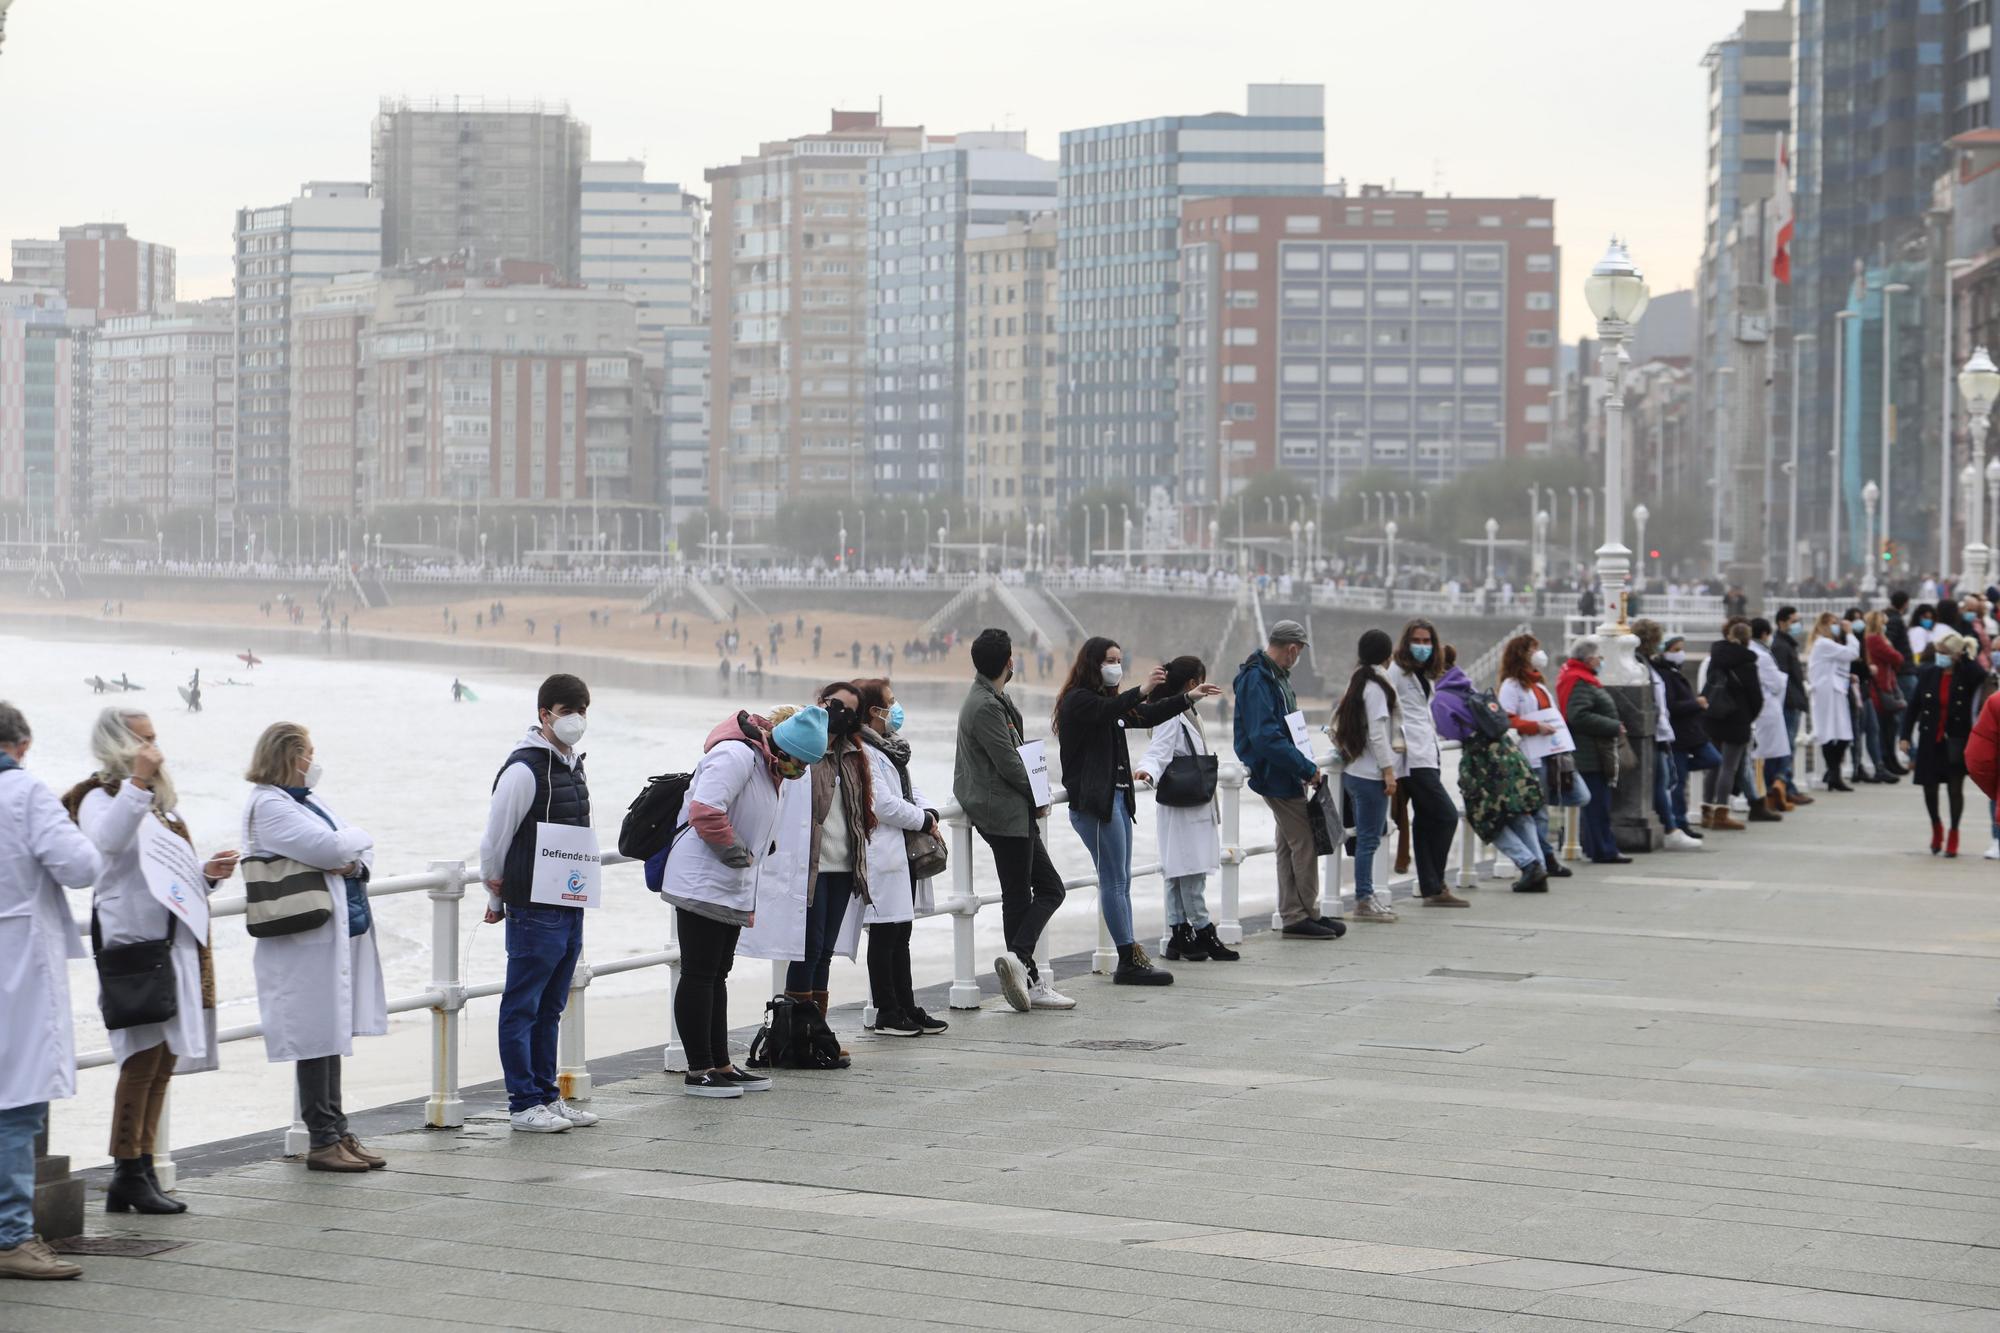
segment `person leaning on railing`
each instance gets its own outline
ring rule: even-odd
[[[295,1061],[300,1113],[311,1136],[306,1166],[315,1171],[358,1173],[386,1165],[350,1132],[342,1104],[341,1059],[351,1055],[354,1036],[382,1035],[388,1030],[384,978],[365,887],[373,860],[373,837],[345,823],[314,791],[325,775],[306,727],[277,721],[260,734],[245,778],[253,785],[245,807],[244,857],[285,857],[322,872],[331,903],[331,919],[309,930],[257,938],[252,957],[267,1058],[272,1062]]]
[[[901,733],[905,713],[888,678],[854,680],[865,722],[858,739],[870,766],[875,821],[866,848],[870,897],[863,920],[868,932],[867,963],[871,995],[876,1012],[874,1030],[881,1035],[909,1037],[940,1034],[950,1026],[919,1007],[914,997],[910,944],[916,912],[932,910],[931,881],[912,879],[908,838],[913,833],[938,834],[937,812],[925,805],[909,771],[911,750]]]
[[[55,795],[21,767],[33,740],[28,723],[18,709],[0,700],[0,1002],[0,1159],[0,1279],[73,1279],[83,1270],[59,1256],[34,1233],[33,1200],[37,1177],[35,1143],[45,1127],[49,1102],[74,1096],[76,1067],[68,983],[68,961],[86,956],[62,888],[86,888],[101,874],[99,851],[69,819]]]
[[[1290,718],[1301,711],[1289,678],[1308,644],[1306,628],[1295,620],[1281,620],[1270,627],[1266,647],[1253,653],[1239,667],[1232,683],[1236,709],[1233,740],[1237,757],[1247,770],[1247,785],[1262,798],[1273,814],[1277,845],[1278,911],[1282,938],[1323,940],[1340,938],[1345,928],[1322,913],[1316,844],[1312,828],[1310,802],[1324,776],[1294,738]]]

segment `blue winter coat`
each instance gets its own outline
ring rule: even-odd
[[[1277,799],[1303,799],[1306,784],[1317,768],[1294,743],[1284,717],[1296,708],[1289,686],[1267,654],[1258,649],[1239,668],[1234,680],[1235,706],[1234,751],[1247,770],[1249,788],[1260,795]]]

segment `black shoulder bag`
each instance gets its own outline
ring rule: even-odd
[[[1219,759],[1213,753],[1197,752],[1173,756],[1155,780],[1155,794],[1158,804],[1171,808],[1194,808],[1207,805],[1213,800],[1219,777]],[[1185,724],[1185,718],[1175,718],[1175,725]],[[1190,728],[1190,736],[1199,735]]]
[[[177,921],[170,912],[168,936],[158,940],[145,940],[107,947],[102,942],[98,914],[93,907],[91,926],[93,950],[100,983],[99,1005],[107,1031],[167,1022],[178,1014],[177,980],[171,952]]]

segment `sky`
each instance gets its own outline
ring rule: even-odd
[[[1624,237],[1657,293],[1691,285],[1702,240],[1706,49],[1741,22],[1742,0],[1611,6],[1599,0],[1308,0],[1190,3],[1186,0],[1014,0],[1002,5],[885,0],[699,5],[670,0],[322,0],[15,0],[0,55],[0,238],[53,236],[61,224],[121,220],[137,236],[177,247],[183,298],[228,295],[233,210],[285,201],[308,179],[368,179],[370,123],[382,96],[563,100],[591,129],[594,158],[644,158],[651,177],[703,191],[702,170],[754,152],[760,142],[825,128],[828,110],[883,107],[889,120],[945,133],[995,127],[1027,130],[1030,150],[1054,158],[1061,130],[1162,115],[1241,110],[1248,82],[1318,82],[1327,85],[1327,177],[1466,195],[1554,197],[1565,337],[1589,331],[1580,283],[1614,232]]]

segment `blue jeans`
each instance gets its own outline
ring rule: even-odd
[[[1613,799],[1612,785],[1607,775],[1596,773],[1586,775],[1579,773],[1577,778],[1588,783],[1591,797],[1583,810],[1581,840],[1582,850],[1592,862],[1608,862],[1620,856],[1612,831],[1611,810]]]
[[[1664,831],[1672,831],[1679,827],[1673,804],[1674,769],[1672,759],[1672,747],[1670,742],[1656,742],[1655,747],[1654,803],[1655,811]]]
[[[1166,921],[1169,927],[1185,923],[1198,931],[1209,924],[1209,916],[1205,904],[1206,873],[1167,878],[1166,883],[1165,906]]]
[[[1666,750],[1671,772],[1670,792],[1674,822],[1673,827],[1686,831],[1690,829],[1687,810],[1687,788],[1690,772],[1690,755],[1669,745]]]
[[[1542,863],[1538,842],[1539,834],[1532,815],[1517,815],[1504,827],[1496,831],[1491,840],[1491,845],[1510,860],[1524,873]]]
[[[560,1023],[576,964],[582,951],[584,910],[572,907],[530,904],[506,907],[507,973],[500,1007],[498,1043],[511,1114],[551,1103],[559,1099],[557,1056]]]
[[[1389,807],[1389,799],[1384,781],[1362,778],[1342,772],[1343,791],[1352,808],[1355,832],[1355,891],[1357,903],[1371,899],[1374,893],[1373,878],[1376,854],[1382,839]]]
[[[787,964],[786,989],[797,994],[827,990],[830,979],[831,961],[848,906],[855,893],[854,876],[847,872],[820,872],[817,877],[812,898],[806,910],[803,959]]]
[[[1130,893],[1132,825],[1128,812],[1128,794],[1121,788],[1112,792],[1110,818],[1101,819],[1080,810],[1073,804],[1069,808],[1070,823],[1091,856],[1098,880],[1098,896],[1101,912],[1115,945],[1126,948],[1134,942]]]
[[[34,1143],[44,1125],[48,1103],[38,1102],[0,1111],[0,1249],[13,1249],[33,1237],[33,1199],[36,1176]]]

